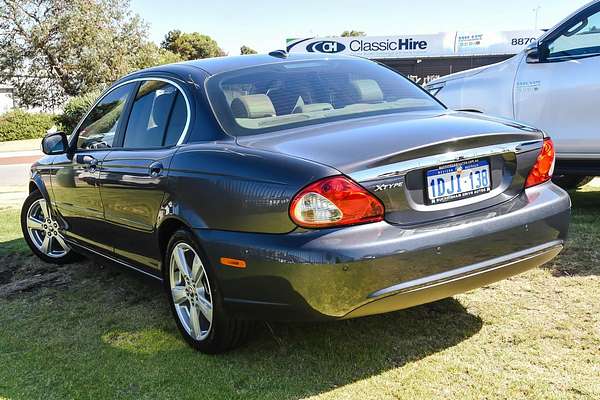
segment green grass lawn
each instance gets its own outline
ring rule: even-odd
[[[589,190],[573,193],[573,221],[570,241],[564,253],[550,265],[466,294],[427,305],[385,315],[331,323],[259,324],[247,346],[221,356],[206,356],[188,348],[178,334],[160,287],[131,273],[86,262],[59,268],[70,278],[66,286],[42,288],[0,300],[0,399],[128,398],[133,399],[205,399],[314,399],[458,398],[462,399],[507,398],[539,399],[600,398],[600,191]],[[13,275],[0,275],[4,281],[57,270],[29,255],[19,232],[17,210],[0,210],[0,264]]]

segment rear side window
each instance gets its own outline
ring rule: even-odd
[[[124,139],[123,148],[149,148],[167,146],[176,144],[184,130],[187,117],[187,107],[183,94],[173,85],[163,81],[149,80],[140,85],[134,101],[127,125]]]

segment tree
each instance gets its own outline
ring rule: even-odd
[[[341,37],[355,37],[364,36],[366,35],[365,32],[361,31],[349,30],[351,31],[345,30],[341,35]]]
[[[257,54],[257,51],[245,45],[242,45],[240,49],[241,55],[256,54]]]
[[[128,0],[0,0],[0,79],[15,86],[18,103],[22,106],[39,106],[47,109],[62,105],[66,98],[102,88],[126,73],[174,58],[171,54],[160,52],[158,47],[148,40],[147,26],[138,16],[131,13]]]
[[[197,32],[188,33],[184,33],[178,30],[173,30],[168,32],[160,47],[179,55],[183,60],[190,60],[214,57],[226,55],[224,51],[218,46],[217,42],[207,35],[204,35]]]

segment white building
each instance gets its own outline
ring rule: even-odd
[[[0,84],[0,115],[14,108],[14,100],[13,93],[14,89],[11,85]]]

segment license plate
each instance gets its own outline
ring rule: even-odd
[[[488,160],[473,160],[439,167],[426,172],[428,198],[430,204],[437,204],[461,199],[489,192],[491,188],[490,169]]]

